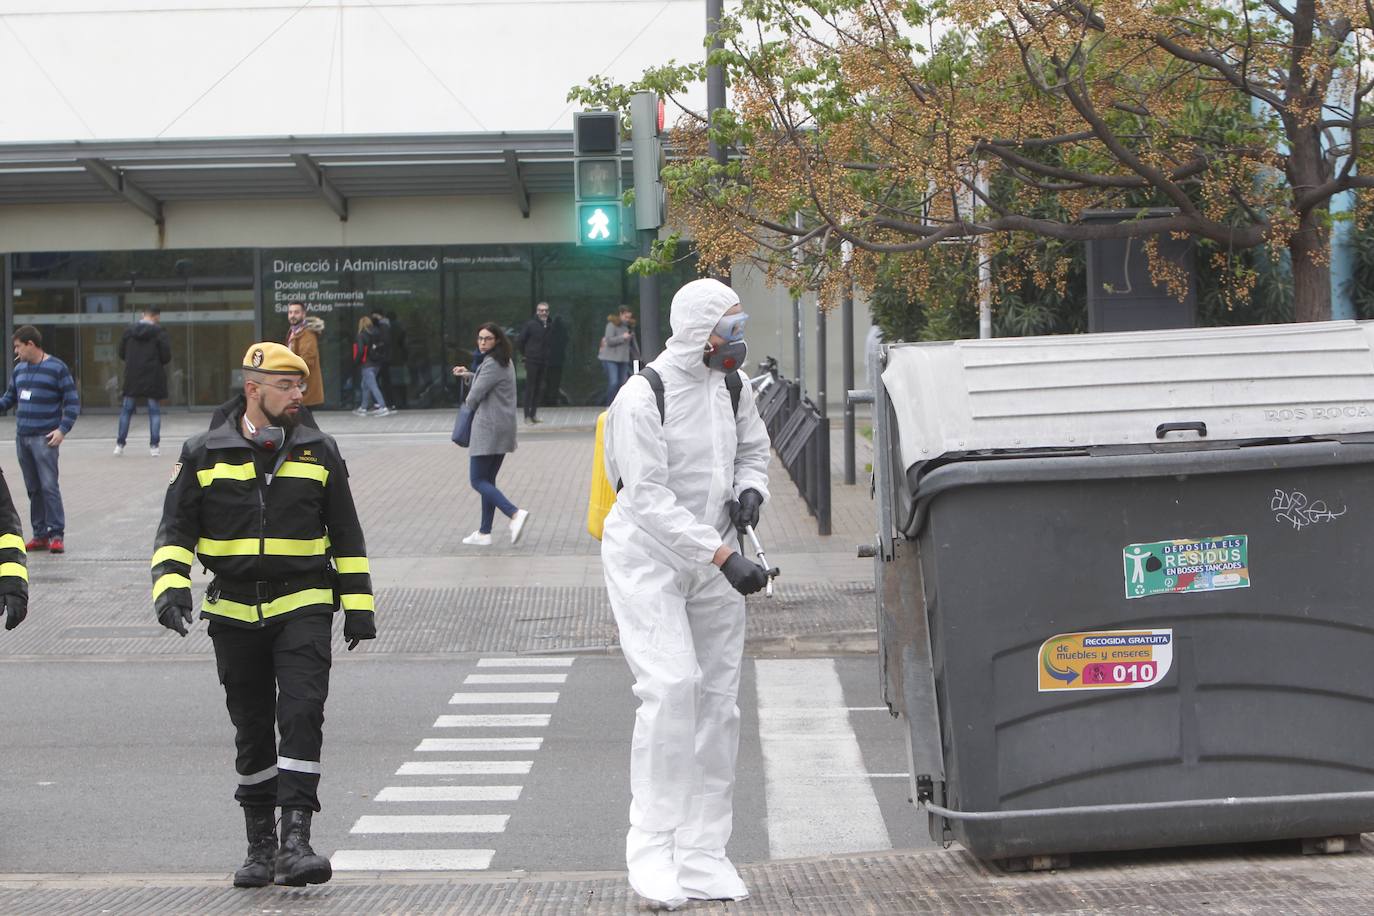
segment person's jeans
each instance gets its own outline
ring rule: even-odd
[[[538,407],[543,401],[543,397],[547,367],[546,363],[535,361],[526,361],[526,396],[524,410],[524,414],[527,418],[535,419]]]
[[[127,396],[123,398],[121,413],[119,418],[117,436],[117,445],[125,446],[132,417],[136,410],[136,398]],[[150,447],[158,447],[160,443],[160,402],[154,398],[146,398],[150,429]]]
[[[495,480],[504,459],[505,454],[470,455],[470,481],[472,488],[480,494],[482,510],[480,532],[490,535],[494,519],[495,510],[499,509],[507,517],[513,516],[517,509],[495,485]]]
[[[362,368],[361,377],[361,394],[360,409],[367,410],[369,398],[375,401],[377,408],[386,406],[377,380],[379,367],[375,365],[369,365]]]
[[[605,398],[605,406],[610,406],[620,388],[630,377],[631,363],[623,363],[606,360],[600,360],[604,368],[607,380],[607,390]]]
[[[34,538],[64,537],[65,517],[58,481],[58,464],[60,447],[49,447],[44,434],[29,436],[19,435],[16,439],[17,455],[30,504],[31,524]]]

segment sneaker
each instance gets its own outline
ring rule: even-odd
[[[386,407],[379,407],[368,414],[369,416],[376,417],[383,417],[387,416],[392,412]]]
[[[115,444],[113,451],[113,455],[118,456],[123,455],[125,446],[119,444]]]
[[[475,546],[490,546],[492,543],[492,537],[490,533],[482,533],[479,531],[475,531],[462,539],[462,543]]]
[[[369,413],[366,409],[360,406],[352,411],[352,414],[359,416],[365,416]]]
[[[529,516],[529,511],[522,509],[518,509],[516,513],[510,518],[510,541],[512,545],[517,543],[522,533]]]
[[[26,552],[43,551],[49,549],[50,543],[49,538],[40,538],[36,537],[29,540],[25,545]]]
[[[64,545],[63,538],[59,536],[53,537],[48,540],[48,550],[52,553],[59,554],[64,552]]]
[[[160,457],[160,446],[150,446],[150,457]]]

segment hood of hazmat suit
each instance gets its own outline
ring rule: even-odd
[[[725,312],[741,301],[735,291],[715,279],[699,279],[683,286],[672,300],[670,319],[672,333],[661,356],[650,363],[663,380],[665,409],[661,421],[651,385],[639,375],[629,378],[608,413],[604,437],[607,478],[623,485],[605,525],[612,545],[631,537],[647,553],[677,569],[699,568],[708,563],[728,534],[733,545],[726,502],[750,487],[767,499],[768,436],[756,409],[750,385],[744,384],[736,417],[722,373],[706,367],[702,355],[712,330]]]

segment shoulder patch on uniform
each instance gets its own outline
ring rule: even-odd
[[[182,468],[182,462],[179,461],[174,464],[168,486],[173,485],[176,481]]]

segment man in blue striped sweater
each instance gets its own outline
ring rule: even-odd
[[[63,361],[43,351],[41,333],[31,324],[19,327],[12,339],[17,360],[12,381],[0,400],[0,411],[17,406],[16,442],[18,458],[29,498],[33,537],[26,545],[27,551],[48,550],[55,554],[64,552],[65,517],[58,481],[59,446],[76,421],[80,408],[78,392],[72,375]]]

